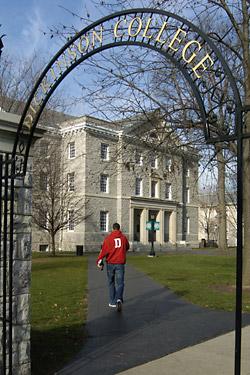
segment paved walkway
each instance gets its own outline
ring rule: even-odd
[[[163,374],[176,375],[192,374],[199,375],[229,375],[233,374],[234,332],[227,333],[234,330],[234,313],[215,311],[203,308],[187,303],[168,290],[155,282],[130,266],[126,266],[126,274],[125,301],[122,313],[117,313],[114,309],[108,308],[108,295],[106,273],[96,269],[94,258],[89,258],[89,304],[87,322],[88,339],[83,349],[77,356],[74,361],[56,374],[61,375],[86,375],[141,374],[159,375]],[[250,313],[242,318],[245,325],[250,325]],[[250,336],[248,327],[245,334]],[[210,340],[220,335],[224,335],[214,340]],[[205,373],[205,364],[209,365]],[[241,375],[249,375],[250,372],[246,372]],[[225,354],[220,357],[221,352]]]

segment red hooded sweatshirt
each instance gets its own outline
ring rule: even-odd
[[[126,253],[129,248],[129,243],[125,235],[119,230],[114,230],[111,234],[107,236],[104,240],[101,251],[97,259],[97,265],[100,260],[101,260],[106,257],[106,262],[112,264],[125,264],[126,262]]]

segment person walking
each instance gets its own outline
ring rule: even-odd
[[[125,235],[121,232],[119,223],[113,223],[113,231],[105,238],[99,255],[96,262],[98,268],[102,270],[104,266],[103,259],[106,258],[107,268],[107,272],[109,291],[109,307],[113,308],[117,308],[117,310],[121,312],[123,300],[124,284],[124,278],[126,258],[126,253],[129,248],[129,243]]]

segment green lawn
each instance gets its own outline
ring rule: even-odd
[[[87,257],[78,257],[69,255],[53,257],[41,255],[34,255],[32,263],[32,286],[31,290],[32,310],[31,352],[32,360],[32,375],[51,375],[69,361],[83,346],[85,338],[84,323],[86,318],[87,300]],[[174,291],[181,297],[193,303],[210,308],[231,311],[235,309],[235,257],[229,256],[183,255],[169,255],[162,254],[153,258],[149,258],[145,255],[129,254],[128,262],[147,274],[158,282]],[[243,310],[250,313],[250,292],[244,295]]]
[[[229,256],[185,255],[161,255],[153,258],[149,258],[145,255],[132,255],[128,257],[128,263],[139,269],[148,275],[156,281],[169,288],[183,298],[191,302],[208,308],[232,311],[235,309],[235,257]],[[243,310],[250,313],[250,291],[244,293],[243,298]]]
[[[84,324],[86,316],[87,300],[87,258],[71,256],[43,257],[35,256],[32,261],[32,274],[31,297],[32,306],[31,325],[32,325],[31,338],[32,375],[48,375],[52,374],[63,366],[73,356],[80,350],[84,343]]]

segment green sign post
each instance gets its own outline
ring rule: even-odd
[[[160,222],[153,220],[151,220],[146,222],[146,230],[147,230],[151,231],[149,233],[151,245],[151,250],[149,256],[149,257],[153,257],[155,256],[154,245],[154,231],[161,229],[160,228]]]

